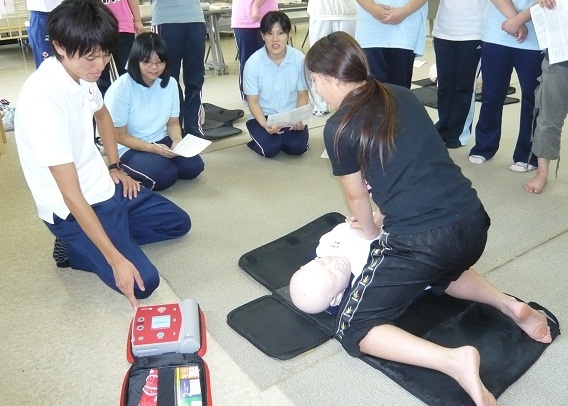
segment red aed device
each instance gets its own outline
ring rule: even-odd
[[[200,313],[198,303],[191,299],[187,299],[177,303],[164,304],[139,307],[132,321],[131,330],[131,346],[132,354],[137,357],[159,355],[167,353],[178,353],[187,354],[196,353],[201,348],[200,319]]]

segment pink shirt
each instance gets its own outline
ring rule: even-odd
[[[136,33],[134,26],[133,16],[128,2],[127,0],[101,0],[110,10],[117,19],[119,24],[119,32]]]
[[[255,0],[232,0],[231,21],[231,28],[260,28],[260,20],[255,22],[252,18],[252,6]],[[278,0],[265,0],[265,1],[260,8],[260,18],[270,11],[278,10]]]

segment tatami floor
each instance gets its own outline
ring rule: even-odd
[[[163,194],[186,205],[195,225],[187,239],[144,248],[162,273],[162,284],[144,304],[167,303],[190,297],[201,303],[210,327],[206,360],[210,369],[214,404],[222,406],[261,405],[417,405],[421,402],[374,370],[347,356],[333,340],[305,357],[285,363],[267,358],[224,324],[227,311],[266,292],[253,281],[239,273],[236,261],[238,255],[296,229],[318,213],[344,209],[339,190],[335,191],[336,200],[318,199],[318,184],[306,184],[305,195],[316,195],[309,205],[302,202],[293,205],[267,193],[278,193],[280,183],[292,194],[287,166],[307,162],[308,158],[261,160],[244,147],[247,137],[243,118],[235,124],[245,132],[239,136],[215,142],[204,154],[207,166],[202,179],[175,186]],[[126,300],[89,274],[57,269],[50,258],[53,238],[38,218],[19,166],[13,132],[7,132],[6,154],[0,155],[0,307],[0,335],[2,362],[0,373],[0,405],[118,405],[122,379],[128,368],[125,351],[127,330],[133,313]],[[484,274],[504,289],[553,308],[560,320],[568,315],[566,300],[566,237],[568,229],[565,169],[552,178],[542,196],[527,195],[521,185],[531,175],[510,173],[507,169],[512,149],[510,139],[497,158],[477,169],[467,162],[467,147],[450,153],[473,181],[493,219],[492,239],[480,264]],[[567,349],[563,340],[557,340],[533,368],[500,399],[502,405],[562,405],[568,402],[565,379],[568,368]],[[203,95],[204,101],[229,109],[244,108],[238,94],[234,41],[230,35],[223,35],[222,44],[229,75],[216,76],[214,71],[207,71]],[[29,48],[0,44],[0,96],[17,108],[18,90],[34,68]],[[311,153],[315,165],[323,165],[321,131],[325,118],[315,119],[309,129],[314,128]],[[518,105],[505,108],[503,126],[509,139],[518,125]],[[415,69],[415,79],[424,79],[434,59],[431,42],[427,39],[427,53]],[[228,193],[219,186],[231,187],[234,200],[251,188],[254,197],[244,201],[222,200]],[[308,27],[300,24],[294,34],[294,46],[301,46]],[[365,376],[366,395],[349,393]],[[225,246],[232,257],[225,255],[217,246]],[[434,120],[437,111],[428,109]],[[330,175],[322,181],[333,183]],[[240,179],[246,186],[235,185]]]

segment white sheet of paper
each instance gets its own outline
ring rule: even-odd
[[[198,154],[204,150],[208,146],[213,142],[190,134],[187,134],[177,145],[172,151],[178,155],[186,157],[192,157]],[[154,143],[159,146],[161,145]]]
[[[548,41],[546,33],[546,19],[544,9],[537,4],[531,7],[530,10],[531,17],[535,30],[540,49],[543,50],[548,48]]]
[[[542,49],[548,48],[549,61],[552,64],[568,60],[568,0],[557,0],[555,8],[551,10],[545,8],[541,8],[537,5],[531,7],[531,15],[539,43],[539,47]]]
[[[312,115],[312,107],[310,103],[306,105],[287,112],[269,115],[267,119],[267,125],[271,127],[290,127],[294,125],[299,122],[302,122],[304,125],[308,123]]]

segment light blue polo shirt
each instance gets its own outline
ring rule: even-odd
[[[298,91],[304,91],[308,89],[304,74],[304,54],[291,46],[287,46],[285,56],[279,67],[269,57],[265,46],[254,53],[246,62],[243,75],[243,87],[245,95],[258,95],[259,103],[265,116],[292,110],[297,107]]]
[[[428,3],[426,2],[421,8],[406,18],[401,23],[394,25],[381,23],[357,3],[357,20],[355,37],[362,48],[394,48],[412,50],[415,54],[420,56],[424,54],[426,35],[426,19],[428,11]],[[374,0],[374,4],[382,4],[394,7],[401,7],[407,4],[409,0]]]
[[[179,117],[180,109],[179,95],[176,80],[170,77],[167,88],[160,88],[161,79],[157,79],[151,87],[147,88],[137,83],[126,73],[113,82],[105,94],[105,103],[112,117],[115,127],[127,126],[127,133],[149,143],[158,141],[167,136],[167,122],[172,117]],[[119,144],[118,148],[119,156],[123,155],[129,148]]]
[[[204,22],[204,15],[200,4],[200,0],[153,0],[152,25],[157,25],[169,23],[185,23]]]
[[[481,40],[484,42],[520,49],[531,50],[539,50],[538,42],[532,21],[525,24],[528,30],[528,35],[526,39],[520,43],[512,36],[503,31],[501,27],[506,18],[495,6],[492,2],[489,2],[489,11]],[[522,11],[534,5],[535,1],[533,0],[512,0],[513,4],[518,11]]]

